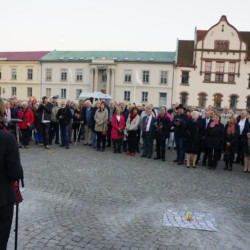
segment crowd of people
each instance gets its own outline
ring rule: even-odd
[[[154,139],[156,143],[156,154],[154,160],[166,161],[166,140],[168,149],[176,148],[176,157],[174,161],[179,165],[186,163],[187,168],[195,168],[199,162],[211,169],[216,169],[218,161],[223,158],[225,162],[224,170],[232,171],[234,163],[242,163],[244,167],[243,173],[250,173],[250,127],[248,114],[245,109],[237,115],[226,106],[221,114],[210,105],[200,112],[195,106],[188,109],[181,104],[173,104],[169,111],[164,105],[157,109],[150,105],[144,105],[129,104],[125,101],[118,103],[112,100],[108,106],[105,100],[92,104],[90,100],[75,102],[69,101],[62,101],[59,106],[56,95],[48,99],[45,95],[39,103],[34,96],[26,102],[20,102],[15,96],[5,102],[5,111],[4,116],[10,120],[17,119],[19,120],[7,123],[2,121],[1,125],[15,135],[20,148],[29,148],[30,140],[34,135],[35,144],[43,145],[45,149],[50,149],[50,145],[54,143],[69,150],[71,143],[77,143],[84,139],[83,145],[93,147],[97,151],[104,152],[106,147],[113,147],[115,153],[124,153],[132,157],[142,149],[141,157],[152,158],[154,151]],[[143,142],[140,146],[141,138]]]

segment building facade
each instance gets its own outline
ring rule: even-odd
[[[0,96],[5,98],[9,98],[15,95],[21,100],[26,100],[32,96],[40,97],[41,83],[41,64],[39,61],[40,58],[49,53],[50,52],[0,52]]]
[[[190,106],[199,106],[201,109],[208,105],[212,105],[217,109],[227,106],[235,110],[240,109],[250,109],[250,32],[240,32],[228,22],[226,16],[222,16],[218,23],[213,26],[208,30],[195,30],[195,37],[193,41],[181,40],[178,41],[176,70],[175,74],[174,97],[175,101]]]
[[[83,92],[89,92],[100,91],[111,95],[114,100],[118,101],[127,100],[128,102],[143,103],[151,103],[156,106],[163,105],[170,106],[172,101],[172,88],[174,81],[175,52],[147,52],[113,51],[54,51],[41,58],[42,67],[42,95],[50,96],[55,95],[60,95],[60,100],[67,99],[79,101],[79,95]]]

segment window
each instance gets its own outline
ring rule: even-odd
[[[61,72],[61,79],[62,81],[66,81],[67,79],[67,70],[66,69],[62,69]]]
[[[11,78],[12,80],[16,80],[17,76],[17,74],[16,69],[11,69]]]
[[[12,96],[16,95],[17,91],[16,92],[16,87],[12,87],[11,91],[12,95]]]
[[[28,80],[32,80],[33,78],[33,69],[28,69],[27,72],[27,78]]]
[[[125,82],[131,82],[131,78],[132,72],[131,70],[126,70],[125,73]]]
[[[77,69],[77,79],[75,80],[80,81],[82,81],[83,77],[83,70],[81,69]]]
[[[204,108],[206,105],[206,99],[207,101],[206,97],[207,95],[203,93],[201,93],[200,95],[199,93],[198,105],[199,107]]]
[[[215,79],[216,82],[223,82],[224,74],[216,74]]]
[[[187,93],[181,93],[180,96],[180,104],[183,104],[181,105],[186,106],[187,105],[188,95]]]
[[[104,70],[102,72],[102,82],[107,82],[107,72],[108,71]]]
[[[247,97],[247,104],[246,108],[249,109],[250,109],[250,97]]]
[[[29,87],[27,89],[27,97],[32,97],[32,89],[33,88]]]
[[[205,73],[204,80],[206,81],[210,81],[211,79],[211,73]]]
[[[130,91],[124,91],[124,100],[126,101],[130,101]]]
[[[145,83],[149,83],[149,71],[143,71],[143,82]],[[145,93],[146,93],[146,92],[145,91]]]
[[[228,72],[231,73],[235,73],[235,63],[229,63],[229,68]]]
[[[148,92],[142,92],[142,102],[148,102]]]
[[[161,71],[161,84],[167,84],[168,72],[166,71]]]
[[[52,69],[46,69],[46,81],[51,81],[52,79]],[[47,94],[47,96],[48,96],[48,95]]]
[[[82,92],[82,89],[76,89],[76,99],[80,99],[79,98]]]
[[[47,97],[51,97],[51,88],[46,88],[46,95]]]
[[[216,62],[216,72],[224,73],[224,62]]]
[[[66,98],[66,89],[61,89],[61,98],[64,99]]]
[[[182,78],[181,83],[184,84],[188,84],[189,82],[189,71],[182,71],[182,77],[181,75]]]
[[[0,68],[0,81],[2,78],[2,70]]]
[[[236,109],[237,107],[237,96],[233,95],[230,97],[230,109]]]
[[[215,49],[220,50],[228,50],[229,48],[229,41],[215,41]]]
[[[250,75],[249,73],[248,84],[248,88],[250,88]]]
[[[228,77],[228,82],[235,82],[235,75],[233,74],[229,74]]]
[[[211,72],[211,70],[212,62],[205,62],[205,71],[207,72]]]
[[[221,94],[215,94],[214,97],[214,107],[217,108],[221,108],[222,96]]]

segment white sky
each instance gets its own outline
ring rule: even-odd
[[[250,0],[208,0],[204,1],[200,0],[122,0],[0,0],[0,18],[1,28],[0,51],[60,50],[123,50],[156,51],[174,51],[176,47],[176,38],[188,40],[193,39],[195,26],[199,29],[207,29],[219,21],[221,15],[226,15],[231,24],[241,31],[250,31],[250,17],[249,13],[250,5]]]

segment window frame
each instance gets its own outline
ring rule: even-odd
[[[12,95],[10,96],[12,96],[16,95],[17,91],[17,87],[11,87],[11,91]],[[13,91],[14,89],[14,93]]]
[[[221,94],[218,93],[214,94],[214,107],[217,108],[221,108],[222,102],[223,100],[222,99],[223,95]],[[220,97],[220,102],[219,106],[217,105],[215,101],[216,101],[216,97]]]
[[[2,80],[2,68],[0,68],[0,80]]]
[[[51,88],[46,88],[45,90],[46,92],[46,96],[49,97],[51,96]],[[49,93],[48,94],[48,92],[49,92]]]
[[[231,95],[230,97],[230,101],[229,105],[230,109],[237,109],[238,96],[236,95]],[[234,102],[234,106],[232,105],[232,101],[233,99],[231,98],[235,98]]]
[[[103,70],[102,71],[102,76],[101,74],[102,78],[102,82],[105,83],[107,82],[107,70],[105,69]]]
[[[130,102],[131,95],[131,91],[129,91],[125,90],[124,93],[124,100]]]
[[[182,106],[187,106],[188,104],[188,98],[189,94],[185,92],[181,92],[180,95],[180,104],[184,105]],[[183,96],[185,96],[185,103],[183,103]]]
[[[11,71],[11,80],[17,80],[17,69],[16,68],[12,68]],[[15,71],[15,74],[12,72]]]
[[[32,91],[33,93],[32,87],[27,87],[27,97],[32,97]],[[29,90],[31,90],[31,93],[29,95]]]
[[[52,81],[52,68],[46,68],[45,71],[45,80],[48,81]],[[50,80],[48,77],[50,75]],[[49,72],[50,70],[50,73]]]
[[[142,79],[143,83],[147,83],[146,84],[150,83],[150,70],[143,70],[142,73]],[[148,72],[147,76],[146,74],[145,71],[146,72]]]
[[[148,91],[142,91],[142,99],[141,99],[143,103],[149,102],[148,101]]]
[[[207,95],[206,93],[199,93],[198,96],[198,107],[203,108],[205,108],[206,107]],[[201,102],[204,102],[204,105],[201,105]],[[204,98],[201,98],[202,97]]]
[[[83,69],[76,69],[76,81],[81,82],[79,81],[83,81]],[[80,75],[79,73],[80,71]]]
[[[68,70],[66,69],[61,69],[61,81],[67,81],[68,77]]]
[[[76,89],[76,100],[78,100],[82,92],[82,89]],[[78,96],[78,92],[79,90],[79,94]]]
[[[27,80],[33,80],[33,69],[29,68],[27,70]],[[30,71],[32,72],[29,72]]]
[[[60,98],[62,99],[66,99],[67,97],[67,89],[65,88],[61,88],[61,93]],[[63,92],[64,90],[64,94]]]
[[[168,83],[168,71],[167,70],[163,70],[161,71],[160,80],[160,84],[167,85]],[[165,79],[166,81],[167,82],[162,81]],[[165,78],[164,76],[164,74],[166,74]]]
[[[127,83],[131,83],[132,81],[132,70],[125,70],[124,73],[124,82]],[[127,74],[127,72],[130,72],[130,74]]]
[[[184,70],[183,69],[181,76],[181,84],[185,85],[189,85],[190,71]],[[186,81],[182,80],[186,78]],[[188,75],[183,75],[186,73]]]
[[[224,51],[229,50],[229,46],[230,44],[229,40],[215,40],[214,43],[214,49],[217,50],[223,51],[224,49]]]

